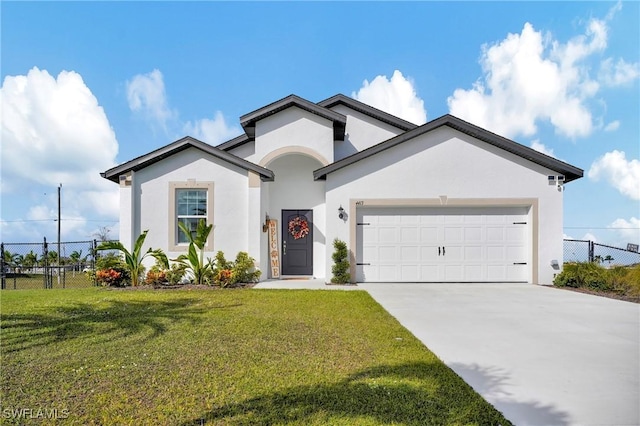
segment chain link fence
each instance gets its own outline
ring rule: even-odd
[[[45,238],[42,243],[2,243],[0,247],[1,289],[27,289],[84,288],[96,285],[94,274],[90,274],[95,268],[97,241],[58,242],[48,243]]]
[[[637,251],[606,245],[593,242],[589,240],[584,240],[564,239],[564,262],[596,262],[606,266],[634,266],[640,264],[640,253]]]

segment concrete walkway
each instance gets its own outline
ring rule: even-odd
[[[327,286],[320,280],[276,281],[259,283],[255,288],[288,288],[366,290],[379,303],[461,377],[516,425],[640,425],[640,305],[546,287],[523,284],[360,284],[356,286]]]

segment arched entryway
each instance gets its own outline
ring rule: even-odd
[[[265,214],[278,221],[278,246],[280,259],[281,275],[324,277],[325,269],[325,182],[313,180],[313,171],[326,165],[317,157],[311,156],[309,152],[287,152],[269,160],[264,166],[274,172],[275,178],[273,182],[262,182],[262,204]],[[264,247],[265,258],[269,258],[266,241]]]

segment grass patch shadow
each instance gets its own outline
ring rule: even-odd
[[[210,424],[227,424],[231,425],[250,424],[403,424],[407,425],[450,424],[510,425],[500,413],[478,396],[468,385],[441,362],[415,362],[396,365],[381,365],[354,374],[339,382],[307,386],[295,386],[268,394],[216,407],[199,417],[184,423],[183,426]]]
[[[167,329],[168,322],[185,321],[196,323],[205,309],[195,306],[200,300],[187,298],[181,298],[176,300],[164,301],[136,300],[114,300],[98,303],[79,302],[52,307],[43,312],[10,313],[1,315],[2,353],[10,353],[40,346],[45,346],[87,336],[101,336],[105,341],[139,334],[149,339],[163,334]]]

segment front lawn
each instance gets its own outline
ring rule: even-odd
[[[95,289],[1,291],[1,423],[8,424],[52,423],[46,417],[58,417],[65,424],[166,424],[189,425],[212,424],[334,424],[349,425],[416,424],[511,424],[497,412],[364,292],[256,290],[171,290],[139,291]]]

